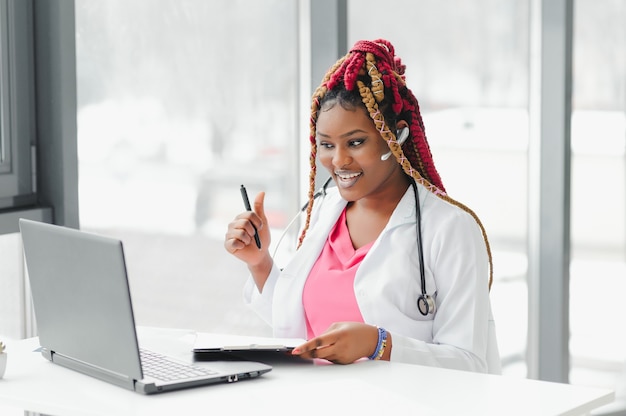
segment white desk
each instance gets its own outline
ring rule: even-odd
[[[275,363],[272,371],[256,379],[147,396],[141,395],[49,363],[35,350],[38,346],[37,338],[7,343],[8,365],[4,379],[0,379],[0,405],[57,416],[90,415],[157,415],[208,414],[212,413],[249,414],[330,415],[343,413],[355,415],[411,414],[422,415],[582,415],[613,400],[613,391],[561,384],[378,361],[365,361],[346,366],[318,363]],[[195,336],[192,331],[149,328],[139,328],[141,345],[191,361],[191,350]]]

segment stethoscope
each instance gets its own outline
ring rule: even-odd
[[[418,252],[420,263],[419,267],[421,284],[421,293],[417,300],[417,307],[420,313],[424,316],[435,313],[436,305],[433,297],[426,293],[426,282],[424,266],[424,260],[421,227],[421,209],[419,201],[419,193],[415,182],[411,177],[411,184],[414,192],[416,211],[416,228]],[[302,207],[298,213],[285,228],[276,245],[272,257],[275,257],[276,252],[282,240],[289,229],[300,215],[307,209],[309,202],[307,202]],[[318,191],[314,195],[314,200],[320,197],[325,198],[327,189],[333,177],[329,177]]]
[[[435,314],[436,306],[434,298],[427,294],[426,287],[426,283],[424,265],[424,260],[421,227],[421,209],[419,201],[419,196],[417,186],[415,180],[411,178],[411,185],[413,188],[415,200],[416,212],[416,229],[418,252],[420,260],[419,266],[421,283],[421,294],[417,300],[417,307],[419,311],[423,316],[427,316],[429,314]]]

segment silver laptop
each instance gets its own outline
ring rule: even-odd
[[[148,351],[139,348],[122,244],[120,240],[88,233],[79,230],[23,219],[19,223],[31,289],[42,354],[54,363],[138,392],[149,394],[215,383],[235,381],[257,377],[271,370],[271,366],[253,361],[229,361],[211,362],[210,368],[204,364],[195,365]],[[153,369],[154,365],[167,367],[166,372]],[[165,377],[161,372],[170,374]]]

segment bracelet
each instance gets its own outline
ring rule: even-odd
[[[383,339],[382,346],[379,351],[378,356],[377,354],[376,360],[381,360],[385,350],[387,343],[386,332],[385,334],[385,338]]]
[[[379,360],[382,358],[387,342],[387,333],[385,329],[377,326],[378,332],[378,339],[376,348],[373,354],[368,357],[369,360]]]

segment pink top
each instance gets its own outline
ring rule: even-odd
[[[358,249],[354,249],[346,223],[346,214],[345,209],[331,231],[319,257],[311,270],[305,285],[302,296],[307,326],[308,339],[318,336],[327,330],[332,323],[348,321],[357,322],[364,322],[354,292],[354,281],[356,272],[361,262],[373,244],[373,241]]]

